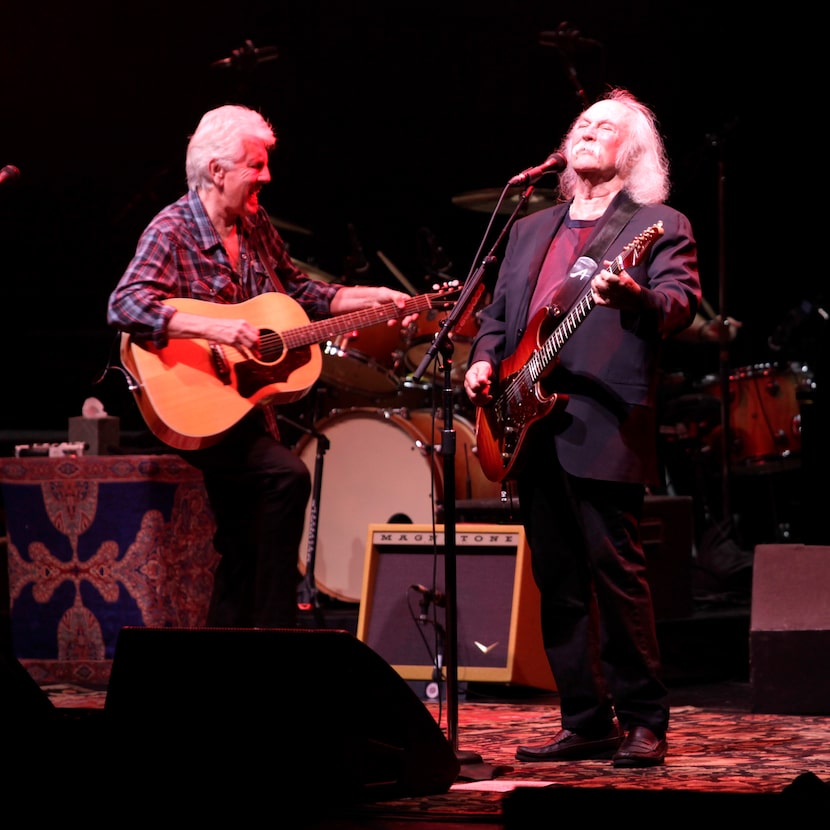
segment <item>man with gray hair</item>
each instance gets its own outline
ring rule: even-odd
[[[186,158],[187,193],[160,211],[143,231],[133,257],[109,299],[107,323],[150,349],[165,350],[173,340],[206,340],[219,375],[228,370],[222,362],[228,352],[259,357],[266,347],[260,327],[232,307],[278,291],[295,300],[312,320],[384,305],[403,310],[409,295],[386,287],[348,286],[311,279],[297,267],[259,199],[261,188],[270,181],[269,156],[277,142],[272,127],[260,113],[243,106],[225,105],[205,113],[188,143]],[[172,446],[202,472],[216,524],[214,542],[219,558],[206,624],[221,627],[293,627],[296,623],[299,550],[311,488],[310,473],[301,458],[280,441],[273,405],[266,396],[215,440],[169,439]],[[418,317],[401,313],[389,316],[389,325],[406,325]]]

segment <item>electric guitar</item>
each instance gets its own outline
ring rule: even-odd
[[[562,312],[552,307],[543,308],[535,315],[515,352],[503,361],[500,368],[493,402],[476,410],[476,435],[477,455],[485,476],[493,482],[504,482],[514,477],[521,463],[529,430],[540,419],[566,404],[567,396],[545,392],[540,381],[550,373],[563,346],[595,305],[590,289],[576,301],[570,311],[549,335],[551,325],[556,323]],[[664,233],[662,222],[657,222],[637,236],[614,260],[608,270],[616,274],[640,260],[656,239]]]
[[[128,333],[122,333],[120,348],[121,363],[133,379],[132,390],[142,416],[154,435],[175,449],[191,450],[211,446],[255,406],[267,403],[290,403],[304,397],[321,375],[322,365],[321,343],[352,331],[433,308],[450,308],[462,286],[450,282],[439,292],[415,296],[407,300],[403,310],[392,302],[310,323],[301,305],[285,293],[269,292],[237,304],[221,304],[188,298],[171,298],[164,302],[180,311],[218,318],[244,318],[260,331],[260,356],[243,349],[202,339],[173,338],[164,349],[133,340]]]

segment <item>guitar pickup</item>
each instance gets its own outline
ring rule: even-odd
[[[511,426],[505,427],[502,446],[501,457],[505,465],[509,463],[515,452],[518,436],[516,429]]]
[[[231,385],[231,372],[230,367],[219,344],[211,341],[209,345],[211,357],[217,377],[226,385]]]

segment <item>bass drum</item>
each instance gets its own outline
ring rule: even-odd
[[[315,431],[327,438],[329,446],[323,457],[321,492],[317,511],[314,579],[316,588],[324,594],[346,602],[359,603],[362,596],[368,525],[392,523],[431,524],[436,506],[444,500],[442,458],[436,445],[440,439],[442,420],[438,418],[432,430],[432,410],[395,410],[356,408],[333,413],[315,425]],[[474,429],[466,419],[454,417],[457,450],[455,459],[456,493],[458,498],[482,498],[499,495],[498,486],[485,478],[478,465],[474,450]],[[307,435],[294,448],[314,476],[318,440]],[[305,574],[308,558],[308,536],[313,505],[309,503],[299,561],[300,570]]]

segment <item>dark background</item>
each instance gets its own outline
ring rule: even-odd
[[[138,235],[154,213],[185,191],[184,156],[187,139],[205,110],[226,102],[243,102],[261,110],[274,125],[280,139],[262,201],[282,226],[293,255],[327,273],[365,282],[398,284],[376,253],[382,251],[420,292],[430,289],[436,256],[444,274],[464,280],[487,229],[488,213],[459,208],[452,197],[471,191],[501,187],[512,175],[547,158],[580,108],[580,86],[591,100],[607,85],[625,85],[656,109],[673,163],[673,204],[691,217],[698,239],[705,298],[745,323],[728,361],[740,367],[781,359],[814,362],[814,345],[800,321],[777,353],[767,342],[806,300],[810,317],[819,289],[775,257],[775,226],[761,220],[776,174],[757,169],[764,152],[748,104],[774,54],[759,50],[746,22],[724,12],[723,3],[425,2],[409,3],[238,0],[224,4],[150,1],[115,4],[14,4],[5,10],[0,35],[2,110],[0,165],[16,164],[22,177],[0,187],[0,271],[3,287],[0,429],[24,439],[40,430],[61,431],[89,395],[99,397],[126,429],[143,426],[118,373],[95,384],[116,351],[115,335],[105,327],[106,299],[132,254]],[[692,382],[719,368],[718,351],[713,347],[678,359]],[[214,67],[248,41],[274,50],[278,59]],[[565,23],[581,37],[543,46],[539,36]],[[786,106],[765,109],[765,125],[785,118]],[[548,176],[536,188],[555,187],[555,176]]]

